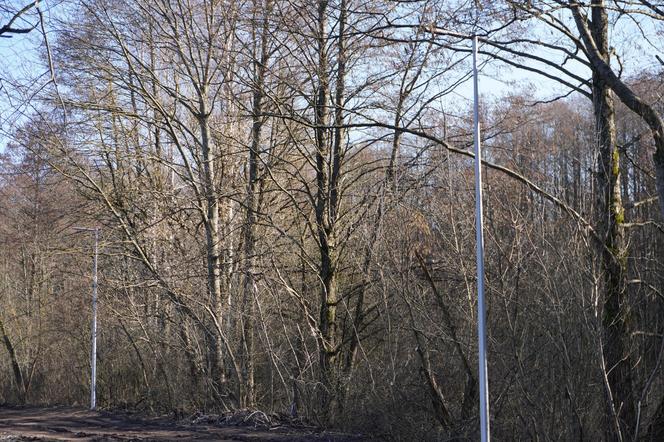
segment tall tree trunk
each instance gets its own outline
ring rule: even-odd
[[[655,148],[653,158],[656,177],[656,184],[659,200],[660,212],[664,218],[664,122],[656,109],[636,94],[610,67],[606,49],[606,40],[608,24],[604,2],[600,0],[593,0],[592,23],[587,20],[578,2],[574,1],[569,2],[574,18],[595,76],[605,82],[628,108],[641,117],[651,130]],[[623,334],[623,344],[625,344],[624,333],[629,332],[627,328],[627,314],[621,307],[621,291],[617,290],[613,299],[607,299],[607,312],[610,316],[605,316],[605,325],[611,325],[613,334],[608,333],[608,338],[615,337],[621,330]],[[614,385],[626,390],[631,382],[629,375],[622,376],[623,371],[632,367],[628,360],[624,360],[618,367],[617,373],[611,373],[611,381],[622,385]],[[651,434],[661,434],[664,430],[664,397],[649,426]],[[621,401],[625,403],[622,421],[628,425],[634,412],[633,393],[625,391],[627,398]],[[621,352],[629,349],[619,347],[610,351],[614,358]],[[596,41],[598,37],[603,38],[603,47]],[[622,214],[614,209],[614,213],[620,213],[618,220],[622,221]],[[620,260],[616,264],[620,267]]]
[[[338,47],[338,63],[335,99],[335,128],[332,138],[327,127],[329,123],[328,102],[330,94],[327,43],[328,39],[327,20],[328,0],[319,0],[318,5],[318,92],[316,102],[316,178],[317,182],[316,205],[316,222],[318,234],[320,258],[319,278],[321,285],[321,302],[319,328],[320,336],[320,366],[323,391],[321,403],[327,421],[333,425],[338,421],[340,406],[339,382],[337,368],[340,343],[337,307],[339,300],[337,281],[337,218],[341,161],[342,130],[339,126],[343,118],[343,100],[345,65],[344,36],[345,0],[340,5],[340,21]]]
[[[213,313],[220,326],[223,318],[223,304],[221,284],[221,253],[219,229],[219,205],[216,184],[216,175],[209,124],[209,112],[205,98],[206,89],[202,86],[198,118],[202,156],[204,194],[206,205],[205,223],[206,243],[206,257],[208,292]],[[210,332],[210,345],[209,350],[211,361],[210,374],[214,388],[219,388],[226,380],[224,368],[223,347],[223,338],[218,333]],[[211,325],[210,330],[216,330]]]
[[[253,407],[255,403],[254,357],[255,325],[254,317],[255,311],[255,301],[258,295],[255,273],[256,269],[256,228],[260,187],[259,176],[260,145],[263,122],[263,101],[265,94],[264,88],[266,68],[269,56],[268,49],[268,20],[271,10],[272,2],[267,0],[265,5],[261,5],[263,17],[259,45],[255,51],[254,72],[255,88],[253,92],[252,115],[251,144],[249,152],[246,206],[246,215],[244,237],[245,271],[243,309],[243,367],[244,395],[241,406],[246,407]]]
[[[627,244],[625,239],[624,212],[622,196],[620,157],[616,141],[615,113],[613,93],[601,74],[593,71],[593,103],[596,127],[599,144],[598,180],[598,213],[600,228],[604,241],[600,254],[604,300],[604,312],[602,320],[604,336],[603,353],[606,363],[608,381],[611,394],[608,399],[610,410],[607,416],[617,416],[619,429],[612,425],[606,426],[612,429],[606,437],[628,440],[634,429],[636,418],[632,376],[632,364],[629,321],[629,309],[627,293]],[[592,8],[590,27],[593,38],[604,61],[609,64],[608,29],[608,17],[603,7]],[[592,4],[600,6],[604,3],[600,0],[594,0]]]

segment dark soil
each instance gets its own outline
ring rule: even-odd
[[[372,440],[361,436],[327,432],[299,425],[291,425],[277,421],[259,412],[239,412],[233,415],[219,416],[195,415],[187,423],[177,422],[167,418],[138,418],[119,413],[91,411],[83,408],[63,407],[40,408],[34,407],[14,407],[0,406],[0,442],[49,441],[105,442],[126,441],[136,442],[155,441],[251,441],[260,442],[311,441],[350,442]]]

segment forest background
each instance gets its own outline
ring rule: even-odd
[[[0,269],[1,400],[13,403],[87,403],[89,381],[91,236],[74,231],[75,226],[100,227],[98,404],[157,412],[252,408],[295,415],[328,426],[400,440],[471,440],[477,437],[476,289],[471,107],[468,99],[470,35],[478,34],[483,65],[482,140],[485,152],[486,277],[492,432],[498,440],[660,440],[664,435],[664,295],[663,291],[664,125],[661,118],[663,4],[647,1],[500,1],[96,0],[17,2],[0,5],[1,68]]]

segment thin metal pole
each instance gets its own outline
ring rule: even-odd
[[[484,249],[483,226],[483,206],[481,164],[480,132],[478,94],[477,46],[478,41],[477,36],[472,36],[473,64],[474,106],[474,133],[475,169],[476,217],[476,250],[478,299],[478,348],[479,370],[480,410],[480,424],[481,442],[490,442],[489,401],[486,350],[486,312],[484,292]]]
[[[98,247],[99,233],[99,228],[94,228],[95,240],[93,264],[93,275],[92,308],[92,323],[91,346],[91,393],[90,406],[91,410],[96,410],[96,370],[97,348],[97,288],[98,284],[97,275]]]

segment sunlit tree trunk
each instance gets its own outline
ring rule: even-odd
[[[600,257],[604,299],[604,308],[602,322],[605,337],[602,350],[605,360],[610,394],[608,400],[610,409],[606,416],[614,416],[618,421],[619,429],[612,425],[607,426],[614,438],[628,438],[634,429],[635,419],[635,410],[632,375],[632,363],[629,321],[629,305],[627,295],[627,246],[625,238],[624,215],[622,196],[620,155],[618,150],[616,132],[614,99],[612,91],[600,74],[595,71],[593,75],[593,104],[599,151],[597,178],[598,199],[597,212],[601,234],[604,242],[599,253]],[[608,17],[604,9],[598,7],[592,9],[591,31],[599,52],[608,64],[610,57],[608,43]],[[599,7],[603,1],[594,1]]]

